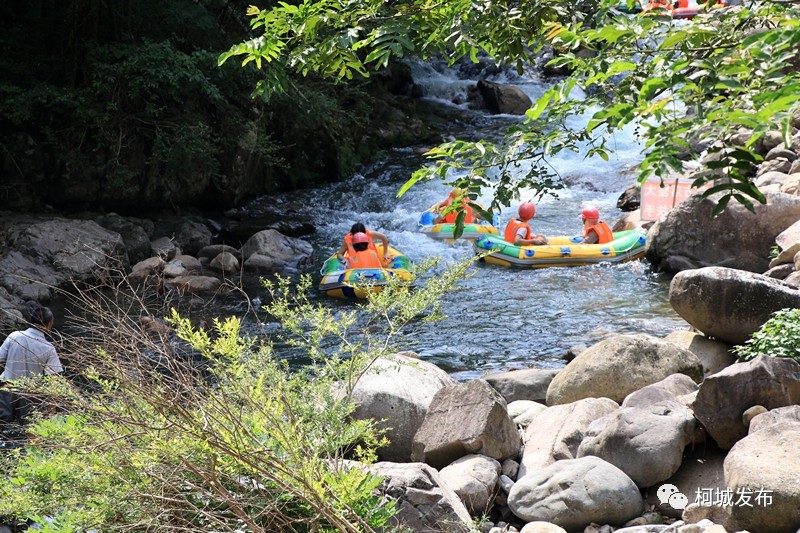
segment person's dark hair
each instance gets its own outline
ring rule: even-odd
[[[350,232],[353,235],[360,232],[362,233],[366,233],[366,229],[363,223],[356,223],[352,225]]]
[[[31,311],[29,323],[36,327],[38,326],[45,327],[49,324],[54,320],[54,316],[52,312],[48,307],[42,306],[38,306]]]
[[[368,248],[369,244],[370,243],[354,243],[353,247],[357,252],[364,251]]]

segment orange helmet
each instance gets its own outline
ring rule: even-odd
[[[355,244],[364,243],[368,243],[369,239],[367,235],[366,234],[362,232],[358,232],[353,235],[352,239],[352,243]]]
[[[589,206],[583,209],[581,213],[581,218],[588,220],[599,220],[600,214],[597,208]]]
[[[531,202],[525,202],[519,206],[518,212],[519,214],[519,218],[523,220],[528,220],[534,217],[536,212],[536,206]]]

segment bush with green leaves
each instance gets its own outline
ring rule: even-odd
[[[800,363],[800,308],[787,308],[775,312],[769,320],[743,344],[735,347],[734,350],[741,360],[750,360],[761,354],[774,357],[785,357],[793,359]]]
[[[402,348],[398,342],[409,329],[438,317],[438,299],[465,275],[469,260],[431,277],[425,287],[413,291],[392,283],[364,304],[347,307],[318,305],[308,298],[312,279],[264,281],[270,297],[263,310],[282,327],[264,327],[261,331],[277,331],[269,340],[245,336],[239,318],[214,319],[210,330],[197,327],[173,309],[167,321],[172,328],[148,329],[134,315],[147,312],[145,300],[125,290],[84,290],[77,295],[78,311],[68,319],[84,332],[58,346],[78,375],[69,380],[56,376],[36,389],[56,398],[60,414],[41,420],[30,428],[36,438],[25,446],[1,455],[0,515],[38,522],[51,531],[369,531],[386,527],[397,509],[376,490],[380,480],[348,460],[371,462],[384,439],[372,421],[353,420],[351,393],[358,379],[376,359]],[[308,355],[311,365],[290,369],[276,346],[300,348]]]

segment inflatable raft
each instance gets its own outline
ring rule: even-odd
[[[345,262],[340,260],[335,253],[325,261],[320,271],[322,278],[319,285],[319,290],[331,297],[344,298],[365,298],[368,293],[380,291],[390,278],[397,277],[404,281],[413,282],[413,275],[410,271],[411,263],[407,256],[389,245],[389,254],[392,258],[385,268],[359,269],[347,269]],[[381,242],[375,243],[379,256],[383,256],[383,247]]]
[[[439,240],[454,241],[455,223],[433,223],[438,215],[433,212],[433,208],[422,213],[418,223],[419,231],[432,238]],[[494,225],[490,224],[486,221],[481,221],[474,223],[468,223],[463,225],[463,232],[460,237],[462,239],[475,240],[487,234],[497,234],[498,231]],[[497,223],[499,219],[499,215],[495,213],[493,222]]]
[[[539,246],[530,245],[518,246],[508,243],[500,235],[485,235],[473,244],[476,255],[491,252],[480,260],[488,263],[520,268],[539,268],[563,266],[579,266],[607,262],[615,263],[633,260],[644,256],[646,239],[645,234],[637,230],[628,230],[614,233],[614,240],[605,244],[584,244],[581,236],[556,236],[548,238],[548,244]]]

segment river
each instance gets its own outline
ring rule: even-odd
[[[654,272],[644,260],[621,264],[527,270],[515,270],[493,265],[475,264],[473,276],[461,282],[462,289],[444,298],[443,309],[448,317],[439,323],[420,326],[404,340],[425,360],[435,363],[459,380],[472,379],[487,371],[501,371],[515,368],[564,366],[563,353],[575,344],[593,344],[611,334],[645,333],[660,337],[688,326],[674,311],[668,303],[669,278]],[[318,230],[308,239],[316,249],[315,282],[319,281],[318,270],[324,260],[336,249],[354,221],[389,235],[392,244],[418,263],[430,256],[439,256],[446,265],[473,253],[469,242],[444,243],[428,238],[416,229],[420,213],[447,195],[451,187],[441,182],[419,183],[398,200],[395,194],[413,170],[425,163],[417,145],[387,152],[382,159],[344,182],[282,196],[258,199],[247,208],[256,216],[262,205],[279,205],[300,210]],[[641,160],[641,147],[630,132],[625,131],[615,137],[617,152],[608,162],[571,153],[556,158],[550,163],[571,186],[559,192],[557,198],[547,197],[540,201],[532,225],[534,231],[551,235],[576,234],[583,230],[578,214],[587,203],[596,206],[611,224],[622,214],[615,208],[618,197],[634,179],[631,169]],[[427,65],[414,65],[415,82],[425,87],[426,98],[434,105],[467,108],[450,103],[455,97],[466,93],[466,87],[478,80],[465,79],[459,72]],[[470,111],[468,123],[459,123],[459,136],[492,135],[520,117],[496,116]],[[500,73],[488,79],[502,83],[514,83],[535,100],[548,86],[539,80]],[[318,303],[332,306],[357,306],[318,295]],[[501,214],[501,229],[516,210],[517,203]],[[491,191],[486,191],[483,202],[489,203]],[[523,190],[523,200],[532,196]]]

